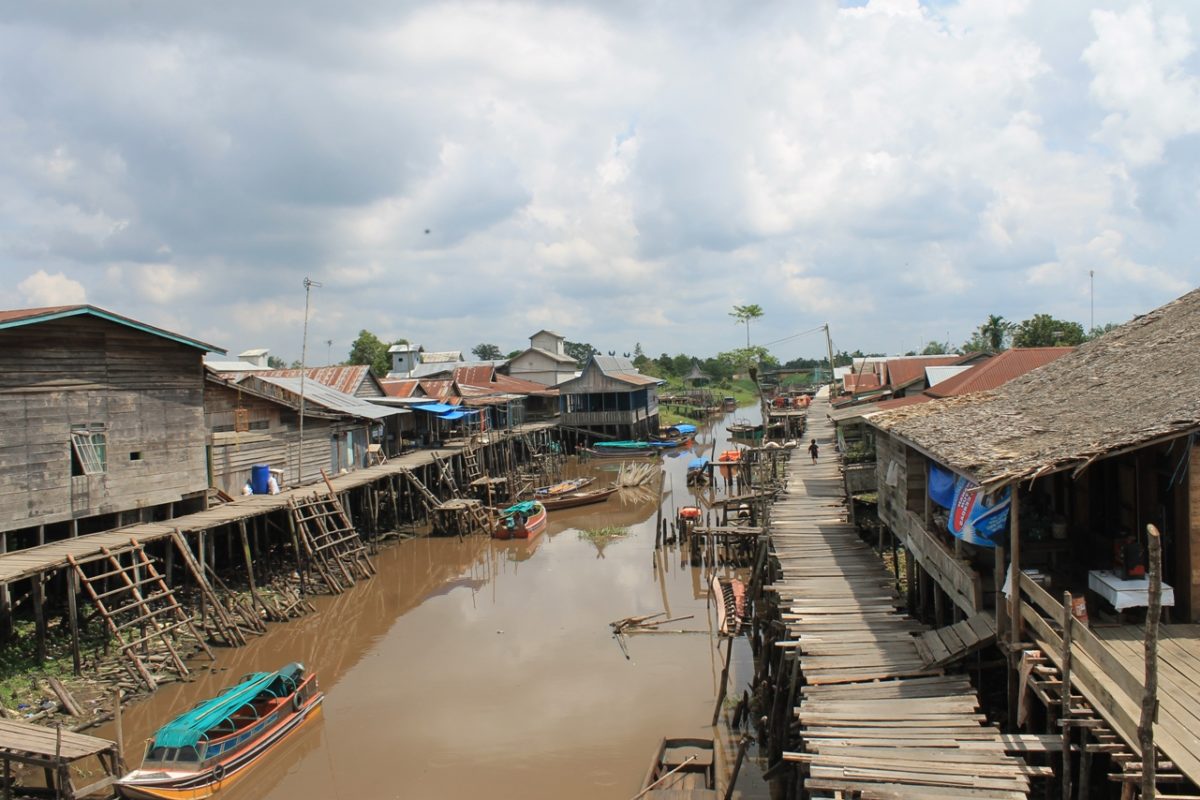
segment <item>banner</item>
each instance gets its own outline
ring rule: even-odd
[[[976,484],[962,477],[956,477],[953,504],[949,509],[948,527],[952,534],[966,543],[993,549],[1004,536],[1007,526],[1011,496],[1011,487],[1006,487],[999,492],[985,495]]]
[[[930,461],[929,466],[928,489],[930,500],[935,504],[943,508],[949,509],[954,505],[956,483],[958,476],[950,470],[945,469]]]

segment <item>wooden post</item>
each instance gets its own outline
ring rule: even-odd
[[[123,732],[122,713],[121,690],[119,687],[114,690],[113,697],[113,710],[114,732],[117,757],[121,769],[123,769]]]
[[[55,724],[56,738],[54,764],[56,773],[55,788],[55,798],[63,798],[62,771],[62,726],[60,722]]]
[[[1071,725],[1071,684],[1073,621],[1072,595],[1069,591],[1063,593],[1062,636],[1062,661],[1061,708],[1060,717],[1062,744],[1062,800],[1071,800],[1072,788]]]
[[[1009,660],[1007,674],[1007,688],[1009,721],[1012,726],[1017,718],[1019,699],[1019,671],[1020,655],[1018,645],[1021,641],[1022,623],[1020,612],[1020,565],[1019,484],[1013,485],[1010,512],[1010,550],[1008,611],[1009,647]]]
[[[36,653],[37,663],[42,664],[47,658],[47,629],[44,608],[44,576],[40,572],[33,576],[33,604],[35,619]]]
[[[1142,752],[1142,773],[1141,794],[1142,798],[1155,798],[1156,762],[1153,727],[1157,714],[1157,644],[1159,621],[1161,613],[1161,542],[1159,532],[1154,525],[1147,525],[1148,562],[1148,591],[1149,597],[1144,637],[1145,689],[1141,705],[1141,717],[1138,729],[1139,744]]]
[[[727,650],[725,655],[724,666],[721,675],[721,683],[716,704],[714,708],[711,725],[715,726],[719,720],[720,710],[726,695],[734,637],[730,636],[727,640]],[[717,602],[720,602],[720,598],[717,598]]]
[[[252,595],[256,595],[256,589],[251,551],[247,531],[245,520],[243,519],[238,522],[245,564],[246,566],[250,591]]]
[[[81,656],[78,622],[77,595],[77,575],[74,570],[70,570],[64,575],[67,589],[69,624],[71,638],[73,665],[74,675],[80,675],[82,671]]]
[[[1007,620],[1005,600],[1003,593],[1003,586],[1007,565],[1005,547],[997,546],[994,551],[994,575],[993,579],[995,590],[994,607],[996,623],[997,640],[1003,642],[1007,637]]]

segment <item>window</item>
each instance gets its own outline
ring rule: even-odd
[[[130,452],[129,457],[129,461],[138,461],[142,460],[142,453],[139,451],[133,451],[135,452]]]
[[[88,426],[74,426],[71,431],[72,453],[71,475],[94,475],[106,473],[106,454],[107,447],[106,434],[103,424],[93,424]]]

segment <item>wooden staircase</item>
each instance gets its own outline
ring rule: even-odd
[[[290,499],[289,503],[300,541],[310,567],[315,569],[332,594],[338,594],[349,588],[359,579],[366,579],[375,574],[375,568],[367,553],[365,544],[352,525],[336,495],[315,493],[306,497]]]
[[[89,575],[72,554],[66,557],[82,587],[95,606],[128,662],[126,666],[135,680],[144,683],[152,692],[159,684],[148,667],[152,654],[149,649],[153,643],[161,644],[166,656],[160,665],[182,677],[188,676],[189,671],[178,649],[180,634],[190,634],[209,657],[215,659],[212,651],[194,625],[191,617],[179,604],[174,593],[136,539],[130,539],[131,548],[115,553],[103,546],[100,550],[104,571]],[[120,559],[129,555],[130,562],[127,566]],[[117,584],[109,589],[110,581]]]

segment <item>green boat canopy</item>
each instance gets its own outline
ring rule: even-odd
[[[524,501],[513,505],[503,510],[502,513],[505,517],[520,513],[528,515],[535,511],[537,505],[535,501]]]
[[[292,663],[277,672],[263,673],[252,673],[217,696],[180,715],[158,730],[154,740],[154,747],[173,748],[195,746],[203,739],[208,731],[231,717],[240,709],[250,703],[259,695],[272,687],[273,681],[288,682],[287,693],[294,691],[297,675],[303,671],[303,665]]]

